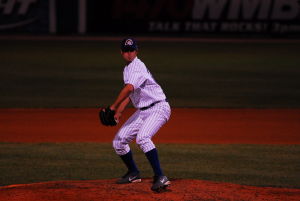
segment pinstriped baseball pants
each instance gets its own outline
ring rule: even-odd
[[[145,153],[155,148],[155,146],[151,139],[164,124],[169,120],[171,112],[170,105],[166,102],[161,102],[148,109],[144,110],[137,110],[123,125],[117,133],[113,141],[113,146],[115,150],[118,155],[123,155],[127,154],[130,150],[129,144],[132,140],[136,138],[136,142],[143,152]]]

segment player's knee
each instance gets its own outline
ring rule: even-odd
[[[115,151],[118,155],[122,155],[126,154],[129,150],[129,145],[121,142],[122,141],[114,140],[113,141],[113,147]]]
[[[151,139],[149,138],[137,138],[136,141],[137,144],[144,153],[145,153],[150,150],[154,148],[155,147]]]
[[[121,136],[116,136],[113,141],[113,146],[115,149],[123,145],[121,144],[124,144],[124,138],[119,137]]]
[[[142,145],[147,143],[150,139],[146,138],[137,137],[136,140],[136,144],[140,146],[142,146]]]
[[[119,149],[123,149],[128,143],[127,144],[128,139],[124,137],[119,136],[117,135],[114,139],[112,145],[113,143],[113,147],[115,150]]]

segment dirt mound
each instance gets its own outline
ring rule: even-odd
[[[160,193],[155,193],[150,190],[151,184],[151,179],[144,179],[142,183],[121,185],[115,184],[115,180],[74,181],[60,181],[8,186],[0,187],[0,201],[20,201],[18,200],[26,201],[59,201],[63,200],[66,201],[83,201],[106,200],[111,200],[115,201],[122,200],[143,200],[147,201],[154,200],[181,200],[197,200],[201,201],[210,200],[208,201],[217,200],[266,200],[270,201],[274,200],[289,201],[296,201],[300,200],[300,189],[273,188],[269,187],[258,187],[238,185],[236,184],[220,183],[196,180],[172,180],[172,184],[167,191]]]

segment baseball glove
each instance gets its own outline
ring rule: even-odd
[[[106,107],[108,108],[104,108],[100,110],[99,115],[100,120],[103,125],[108,126],[116,126],[118,122],[116,121],[114,117],[115,113],[115,111],[110,109],[110,107]]]

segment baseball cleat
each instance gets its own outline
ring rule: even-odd
[[[154,176],[153,184],[151,188],[151,190],[156,192],[160,192],[168,187],[171,183],[166,176]]]
[[[135,183],[141,182],[141,178],[138,172],[127,172],[124,176],[119,179],[118,179],[116,183],[118,184],[122,184]]]

